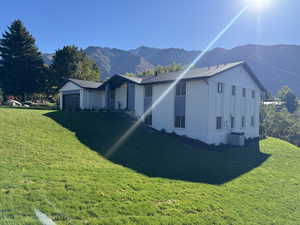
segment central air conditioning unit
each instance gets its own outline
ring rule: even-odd
[[[245,134],[242,132],[231,132],[229,135],[228,140],[228,144],[229,144],[233,146],[244,146],[245,144]]]

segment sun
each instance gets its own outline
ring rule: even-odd
[[[246,0],[246,2],[249,6],[249,7],[261,10],[265,8],[270,5],[270,0]]]

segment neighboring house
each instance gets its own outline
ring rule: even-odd
[[[286,103],[280,100],[264,100],[263,103],[263,105],[270,105],[277,106],[281,106],[285,104]]]
[[[228,135],[232,132],[244,132],[246,138],[255,138],[259,136],[259,124],[260,96],[265,90],[254,74],[245,62],[236,62],[209,67],[193,69],[189,71],[179,83],[161,101],[144,120],[146,124],[158,130],[164,130],[168,132],[174,132],[180,135],[185,135],[191,138],[199,140],[209,144],[219,144],[228,142]],[[173,81],[180,76],[181,71],[166,74],[140,77],[131,77],[123,75],[116,75],[101,83],[82,81],[71,79],[60,89],[61,99],[61,109],[118,109],[131,111],[139,119],[143,114],[167,89]]]
[[[263,103],[264,106],[272,106],[276,108],[274,109],[278,112],[282,110],[286,103],[284,102],[279,99],[276,99],[272,100],[264,100]]]

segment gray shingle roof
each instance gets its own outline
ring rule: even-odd
[[[183,79],[207,78],[232,68],[243,63],[244,62],[235,62],[233,63],[223,64],[209,67],[201,68],[197,68],[189,70],[184,76]],[[140,83],[144,84],[173,81],[177,79],[182,73],[184,71],[180,71],[176,72],[173,72],[165,74],[154,76],[144,78],[142,82]]]
[[[74,79],[70,79],[68,80],[79,86],[82,88],[85,88],[96,89],[101,86],[102,82],[97,82],[82,80]]]
[[[141,85],[146,84],[152,84],[166,82],[171,82],[177,79],[181,75],[183,71],[176,72],[172,72],[164,74],[158,75],[151,75],[140,77],[135,76],[117,75],[113,76],[102,82],[95,82],[82,80],[72,79],[68,80],[83,88],[88,88],[92,89],[103,88],[109,83],[115,81],[115,79],[119,77],[121,79],[130,81]],[[240,62],[235,62],[224,64],[209,67],[192,69],[187,72],[182,79],[200,79],[212,77],[225,71],[233,68],[239,65],[243,65],[244,67],[262,91],[266,91],[266,90],[246,63],[242,61],[238,61]]]
[[[257,78],[253,72],[250,68],[246,63],[242,61],[237,61],[239,62],[234,62],[230,63],[217,65],[208,67],[191,69],[184,75],[182,79],[195,79],[208,78],[216,75],[233,68],[239,65],[243,65],[244,67],[259,87],[262,91],[266,91],[266,90]],[[181,75],[183,71],[180,71],[176,72],[172,72],[164,74],[158,75],[154,75],[142,77],[131,77],[124,75],[120,75],[123,77],[136,83],[141,84],[152,84],[166,82],[171,82],[175,80]]]

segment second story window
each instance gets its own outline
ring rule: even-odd
[[[184,81],[180,81],[176,86],[176,96],[186,96],[186,82]]]
[[[252,98],[255,98],[256,97],[256,93],[253,89],[252,91]]]
[[[152,85],[148,85],[146,86],[145,87],[145,97],[152,97]]]
[[[236,86],[234,84],[232,87],[232,96],[235,96],[236,94]]]
[[[220,82],[218,82],[217,89],[218,94],[219,93],[223,93],[224,89],[224,83]]]
[[[243,92],[243,97],[246,97],[246,88],[243,88],[242,94]]]

